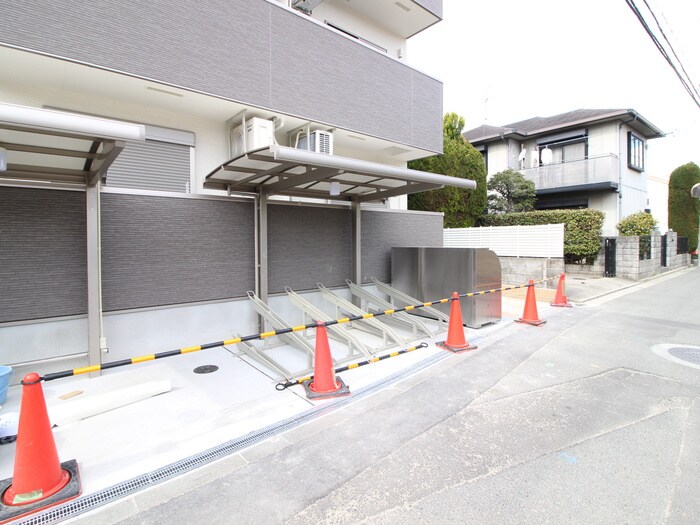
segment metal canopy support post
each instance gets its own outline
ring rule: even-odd
[[[268,303],[268,233],[267,208],[268,198],[261,187],[257,194],[256,202],[257,206],[256,212],[257,224],[257,242],[258,248],[257,277],[257,286],[256,295],[264,303]],[[259,328],[262,333],[266,330],[264,317],[259,315]]]
[[[86,184],[86,222],[87,244],[87,275],[88,339],[88,352],[89,366],[101,365],[102,314],[101,299],[100,237],[100,183],[98,178],[97,184]],[[89,377],[99,377],[99,372],[92,372]]]
[[[361,203],[353,199],[352,206],[352,281],[358,283],[362,283],[361,254]],[[360,299],[353,295],[353,305],[360,307]]]

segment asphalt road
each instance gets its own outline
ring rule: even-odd
[[[480,341],[478,351],[446,359],[406,380],[220,462],[78,519],[76,523],[133,525],[183,523],[234,524],[395,524],[399,523],[522,524],[700,524],[700,270],[694,267],[577,306],[552,312],[542,328],[513,324]],[[654,353],[655,344],[685,349],[674,353],[696,362],[694,368]]]

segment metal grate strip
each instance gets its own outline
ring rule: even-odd
[[[387,386],[445,359],[452,354],[442,351],[421,361],[415,367],[397,372],[383,379],[355,391],[351,396],[336,399],[292,417],[252,432],[246,435],[148,473],[136,477],[90,495],[84,496],[30,517],[23,521],[18,522],[18,525],[51,525],[99,507],[170,479],[242,450],[256,443],[289,430],[320,416],[363,398]]]

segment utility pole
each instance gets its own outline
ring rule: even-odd
[[[696,183],[690,190],[691,197],[698,199],[700,199],[700,183]],[[698,214],[698,248],[695,249],[697,254],[700,249],[700,214]],[[696,260],[696,264],[700,265],[700,255]]]

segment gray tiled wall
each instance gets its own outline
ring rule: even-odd
[[[215,199],[181,198],[113,193],[101,193],[103,309],[109,311],[242,297],[255,286],[254,263],[254,211],[252,203]],[[83,314],[87,311],[85,194],[81,192],[0,187],[0,322],[4,322]],[[313,289],[318,281],[330,286],[342,286],[352,275],[352,222],[350,209],[281,205],[270,205],[268,219],[269,291],[281,293],[286,285],[298,290]],[[391,246],[442,246],[442,219],[441,215],[374,211],[362,211],[362,258],[364,283],[373,277],[390,282]]]
[[[102,264],[103,306],[105,311],[193,302],[244,296],[246,291],[254,288],[254,215],[252,203],[232,202],[221,200],[185,199],[136,195],[102,194]]]
[[[0,322],[34,319],[52,316],[66,316],[84,313],[87,308],[85,192],[0,187]]]
[[[443,215],[372,211],[362,211],[362,270],[363,282],[371,282],[372,276],[386,283],[391,283],[391,248],[395,246],[404,247],[443,247]]]
[[[284,292],[284,287],[288,286],[295,290],[315,289],[317,281],[328,286],[345,285],[345,279],[351,278],[352,230],[351,213],[349,209],[271,205],[268,209],[268,235],[269,293]]]

